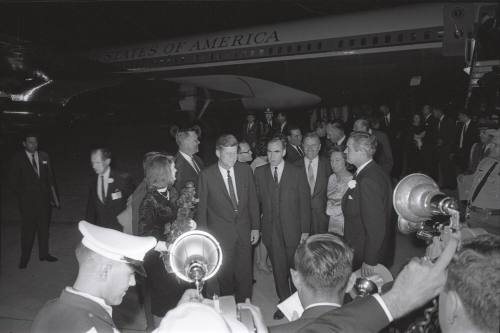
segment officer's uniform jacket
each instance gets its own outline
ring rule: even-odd
[[[60,297],[56,299],[48,301],[37,315],[32,325],[31,332],[36,333],[93,333],[119,333],[114,324],[110,314],[101,305],[90,299],[71,292],[67,289],[62,291]]]

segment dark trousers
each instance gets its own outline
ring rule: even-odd
[[[312,207],[311,214],[312,219],[311,222],[311,226],[310,235],[325,233],[329,232],[328,231],[329,217],[325,214],[325,209],[313,208]]]
[[[39,254],[39,258],[43,258],[48,257],[49,225],[51,210],[49,205],[44,206],[36,204],[34,205],[21,205],[21,214],[22,218],[21,231],[21,263],[25,264],[29,261],[34,241],[36,235],[38,240]]]
[[[273,274],[275,282],[276,291],[279,298],[280,302],[289,297],[295,291],[295,287],[294,287],[290,277],[290,268],[294,267],[293,259],[296,248],[294,247],[286,247],[282,232],[275,231],[273,232],[271,244],[266,244],[273,269]]]
[[[252,249],[248,240],[242,240],[238,239],[233,242],[235,243],[227,244],[221,243],[223,255],[223,263],[217,275],[217,281],[219,285],[219,291],[221,296],[231,295],[235,295],[236,302],[245,302],[246,298],[250,298],[252,293]]]
[[[165,316],[166,312],[176,307],[185,290],[191,287],[192,289],[194,284],[190,284],[181,280],[173,273],[168,273],[165,268],[164,264],[158,252],[151,250],[146,256],[144,264],[147,273],[146,284],[148,290],[151,304],[150,309],[151,313],[156,316],[161,317]]]

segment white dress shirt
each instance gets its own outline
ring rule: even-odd
[[[194,162],[195,164],[194,159],[193,157],[188,155],[181,151],[179,151],[180,153],[192,167],[198,174],[198,170],[201,170],[199,166],[197,164],[195,167]],[[198,167],[198,168],[196,167],[197,165]]]
[[[278,179],[278,183],[282,182],[281,181],[281,177],[284,169],[284,161],[282,160],[280,164],[277,167]],[[275,167],[270,164],[271,173],[274,180],[274,173]]]
[[[36,151],[33,153],[37,168],[36,172],[37,172],[38,175],[40,175],[40,165],[39,160],[38,151]],[[33,164],[32,159],[32,153],[29,152],[25,150],[26,153],[31,164]]]
[[[222,176],[228,194],[230,193],[229,189],[227,173],[227,169],[223,168],[219,163],[218,166],[218,167]],[[236,184],[235,179],[234,167],[233,167],[229,169],[229,171],[232,181],[236,199],[237,203],[239,201],[238,197]]]
[[[100,202],[104,202],[104,199],[107,197],[109,180],[110,170],[109,166],[102,176],[101,178],[101,175],[98,175],[97,184],[97,192],[98,198],[102,201]],[[104,192],[105,198],[102,198],[101,191],[102,181],[102,177],[104,180]]]
[[[312,166],[314,178],[315,180],[317,179],[318,167],[319,162],[319,158],[317,155],[312,161]],[[308,173],[308,169],[310,161],[306,156],[304,159],[305,168],[307,173]]]

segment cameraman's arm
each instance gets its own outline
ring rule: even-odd
[[[442,253],[435,263],[427,258],[415,258],[407,264],[397,277],[391,290],[381,296],[388,310],[394,319],[399,318],[423,305],[439,294],[444,286],[446,281],[446,269],[456,251],[458,244],[460,235],[454,235],[449,241]]]

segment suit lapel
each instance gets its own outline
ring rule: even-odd
[[[265,180],[267,184],[267,190],[270,195],[272,193],[274,184],[275,184],[274,181],[273,175],[271,171],[271,167],[270,164],[266,164],[265,179]]]
[[[317,176],[316,174],[314,189],[313,196],[317,195],[320,191],[320,187],[322,187],[318,185],[323,183],[322,175],[323,175],[325,171],[324,168],[324,164],[320,158],[318,158],[318,163]]]
[[[216,182],[219,183],[218,187],[222,188],[226,198],[228,200],[230,205],[232,206],[232,204],[230,196],[227,188],[225,184],[225,180],[223,178],[219,169],[219,166],[217,162],[214,169]]]
[[[26,153],[26,151],[23,152],[25,162],[28,169],[30,169],[33,174],[36,178],[39,178],[39,176],[36,172],[32,164],[30,159]],[[38,154],[39,156],[39,162],[40,160],[40,154]],[[41,170],[40,166],[39,165],[39,170]]]
[[[185,157],[179,152],[180,157],[182,158],[184,164],[185,163],[196,175],[197,173],[195,169],[191,164],[190,162],[189,164],[189,160],[188,162]]]
[[[287,184],[286,178],[288,177],[289,169],[287,166],[287,162],[284,162],[284,166],[280,181],[279,182],[280,187],[279,185],[280,196],[282,196],[285,189],[283,188],[287,187],[284,185]]]

